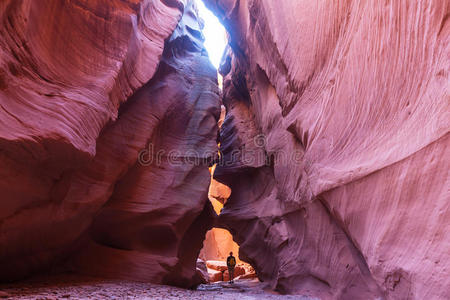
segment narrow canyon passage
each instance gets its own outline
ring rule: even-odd
[[[239,255],[239,245],[234,241],[233,236],[227,229],[214,227],[206,233],[202,248],[200,251],[197,267],[202,271],[209,282],[230,281],[229,271],[227,267],[227,259],[229,255],[233,255],[236,261],[236,265],[234,269],[233,280],[238,282],[242,279],[252,279],[257,278],[255,271],[251,265],[247,262],[243,261]],[[217,165],[213,165],[210,169],[211,175],[211,182],[209,188],[208,197],[216,215],[214,225],[220,225],[217,221],[223,208],[232,192],[230,188],[214,179],[213,176]],[[222,115],[218,122],[220,128],[224,115],[224,109]],[[203,264],[203,268],[198,266]]]
[[[450,248],[449,221],[450,117],[450,2],[438,0],[391,1],[233,0],[1,0],[0,13],[0,297],[18,299],[54,298],[93,299],[344,299],[450,299]],[[235,284],[230,284],[226,259],[231,251],[237,260]]]

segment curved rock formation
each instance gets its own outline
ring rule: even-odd
[[[240,257],[254,265],[260,279],[270,282],[273,288],[286,293],[308,293],[325,298],[364,299],[383,297],[390,299],[449,299],[450,273],[450,237],[447,232],[450,218],[448,185],[450,164],[449,141],[449,99],[450,39],[449,4],[444,1],[304,1],[206,0],[207,5],[222,19],[230,35],[230,46],[220,69],[224,77],[224,103],[228,112],[221,129],[220,145],[222,161],[213,176],[231,188],[232,193],[220,215],[221,225],[230,230],[240,246]]]
[[[239,251],[239,245],[233,241],[233,237],[227,230],[220,228],[213,228],[207,232],[203,243],[203,247],[200,253],[200,258],[206,261],[211,260],[219,260],[225,262],[231,251],[236,255],[237,255]],[[237,256],[237,262],[241,263],[242,262]]]
[[[223,98],[227,112],[220,133],[221,160],[213,176],[233,190],[219,185],[210,189],[210,196],[226,203],[217,222],[232,233],[239,246],[240,257],[254,266],[260,278],[282,293],[299,293],[337,299],[450,299],[449,173],[450,165],[449,135],[450,5],[445,1],[309,1],[205,0],[224,22],[230,34],[230,44],[219,71],[224,75]],[[212,206],[208,201],[209,166],[215,159],[220,104],[216,73],[208,60],[202,44],[201,26],[191,0],[60,0],[56,1],[4,0],[0,2],[0,246],[0,281],[14,280],[61,265],[82,273],[189,287],[203,280],[195,266],[205,233],[216,221]]]
[[[201,280],[195,276],[196,262],[204,235],[212,223],[213,211],[207,197],[210,178],[208,167],[217,150],[216,140],[220,106],[216,72],[210,63],[203,48],[200,24],[192,1],[160,1],[156,0],[130,1],[30,1],[3,1],[0,5],[0,57],[0,189],[2,196],[0,207],[0,281],[13,280],[53,266],[68,258],[71,269],[89,274],[190,286]]]

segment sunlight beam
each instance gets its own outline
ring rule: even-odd
[[[204,34],[205,40],[204,45],[208,53],[211,62],[213,66],[217,69],[219,66],[222,55],[227,43],[226,33],[225,29],[218,19],[210,10],[206,8],[202,0],[194,0],[197,6],[199,12],[199,16],[203,19],[204,23],[203,36]]]

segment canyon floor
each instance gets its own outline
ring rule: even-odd
[[[297,295],[280,295],[265,289],[265,284],[255,280],[239,280],[232,284],[221,282],[201,285],[195,290],[183,289],[169,286],[122,280],[113,280],[101,279],[90,277],[82,277],[69,274],[64,275],[41,277],[18,283],[6,284],[0,285],[0,298],[17,299],[91,299],[182,299],[206,300],[210,299],[225,300],[240,299],[238,300],[271,299],[276,300],[281,299],[285,300],[298,299],[304,300],[315,299],[309,297]]]

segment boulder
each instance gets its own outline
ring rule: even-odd
[[[208,260],[207,259],[206,264],[209,269],[211,269],[219,271],[225,271],[228,269],[225,261]]]
[[[209,282],[212,282],[223,281],[223,272],[225,271],[219,271],[212,269],[208,269],[209,278]]]
[[[236,266],[234,270],[234,278],[236,278],[240,276],[245,274],[245,269],[243,267],[237,266]],[[229,272],[227,269],[223,274],[223,281],[229,281],[230,279]]]

